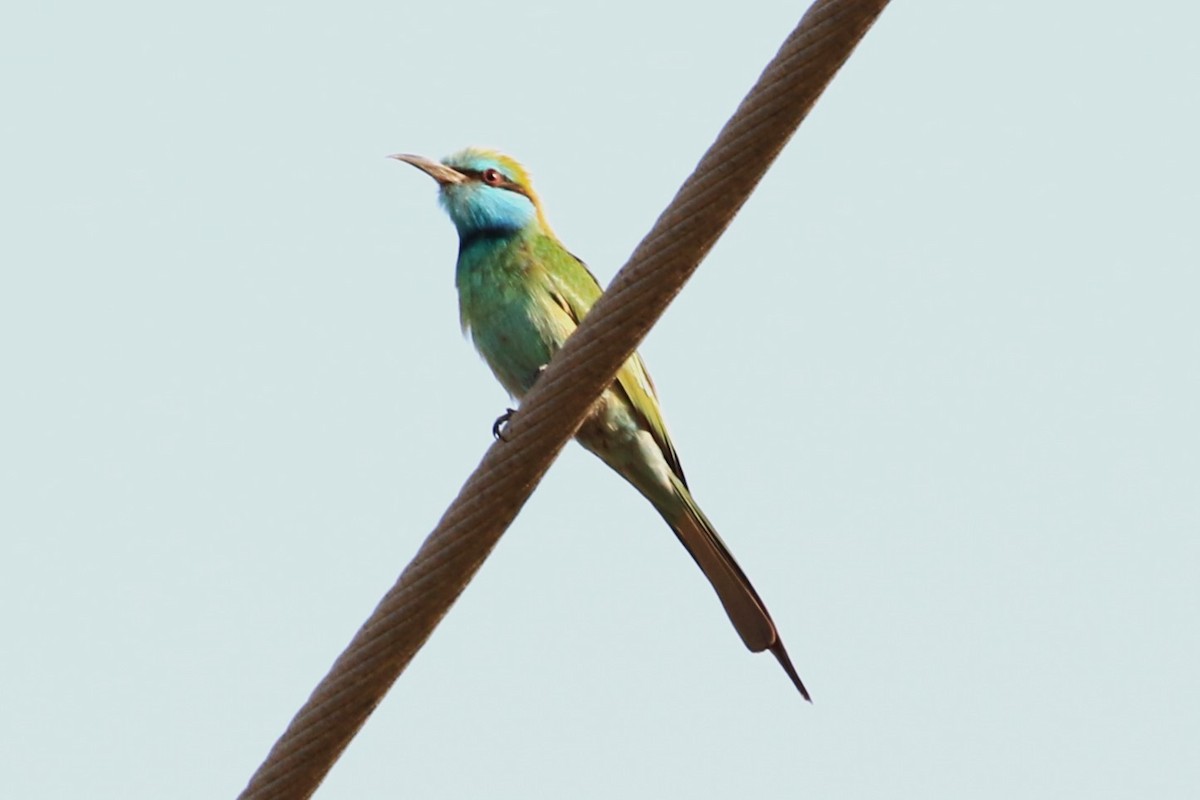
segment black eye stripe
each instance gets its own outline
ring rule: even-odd
[[[500,171],[496,169],[496,173],[501,177],[501,182],[497,184],[489,184],[495,187],[512,191],[528,197],[529,195],[523,187],[512,181]],[[481,170],[461,168],[456,168],[457,171],[475,181],[483,181],[483,176],[486,170]]]

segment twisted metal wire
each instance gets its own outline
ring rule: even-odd
[[[308,799],[361,726],[463,590],[599,396],[718,239],[839,68],[887,4],[887,0],[818,0],[807,12],[663,214],[577,330],[554,357],[508,425],[505,442],[494,443],[421,548],[286,729],[240,796],[244,800]]]

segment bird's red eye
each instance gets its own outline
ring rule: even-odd
[[[481,173],[483,181],[489,185],[496,186],[502,182],[503,177],[496,169],[490,168]]]

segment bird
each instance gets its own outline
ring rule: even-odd
[[[583,262],[567,249],[548,224],[544,208],[526,169],[513,158],[492,149],[469,147],[437,161],[408,153],[388,156],[421,170],[438,183],[438,199],[456,228],[459,240],[455,280],[458,293],[461,326],[504,389],[518,402],[530,390],[553,355],[577,327],[604,290]],[[578,430],[575,439],[635,487],[658,511],[708,579],[745,646],[752,652],[771,651],[805,701],[812,698],[794,667],[764,602],[692,496],[643,358],[636,352],[628,358]],[[510,408],[493,426],[493,433],[502,438],[501,426],[513,412]]]

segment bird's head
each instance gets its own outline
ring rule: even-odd
[[[529,174],[517,161],[496,151],[479,148],[467,148],[443,159],[440,163],[414,155],[398,154],[391,157],[414,166],[431,176],[439,185],[439,199],[454,223],[462,240],[484,231],[514,232],[536,224],[549,233],[540,201],[532,187]]]

